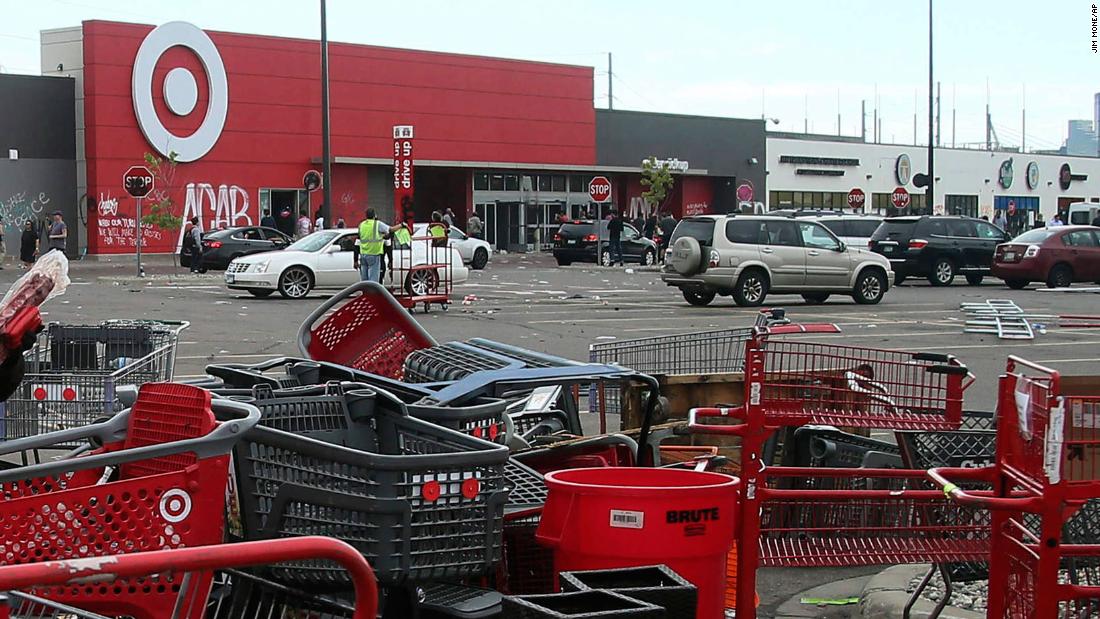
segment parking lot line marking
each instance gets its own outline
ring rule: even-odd
[[[176,358],[180,360],[205,360],[209,359],[216,360],[220,360],[238,358],[269,358],[283,356],[275,352],[268,352],[266,353],[244,354],[226,354],[204,355],[178,356]]]
[[[1100,363],[1100,357],[1090,357],[1092,358],[1058,359],[1047,359],[1037,360],[1036,363]]]

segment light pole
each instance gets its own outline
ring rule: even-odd
[[[332,179],[330,141],[329,81],[326,0],[320,0],[321,20],[321,94],[322,116],[322,175],[323,203],[321,209],[321,217],[326,226],[333,227],[333,221],[331,217],[331,187]]]
[[[928,169],[928,180],[926,198],[926,214],[931,215],[934,211],[934,184],[935,180],[934,163],[933,88],[933,23],[932,0],[928,0],[928,143],[927,147]]]

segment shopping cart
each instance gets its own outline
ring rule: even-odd
[[[446,311],[450,301],[450,295],[453,289],[453,270],[455,261],[462,263],[457,251],[446,245],[436,246],[437,238],[431,236],[411,237],[408,250],[394,251],[395,263],[387,274],[387,285],[400,305],[411,310],[421,303],[426,314],[434,302]],[[393,281],[393,274],[397,274],[397,281]]]
[[[988,617],[1092,617],[1100,610],[1100,581],[1095,577],[1100,563],[1100,545],[1096,545],[1097,501],[1100,494],[1100,397],[1063,394],[1061,376],[1057,371],[1011,356],[999,384],[997,412],[997,447],[994,465],[975,469],[935,467],[927,473],[956,503],[992,511],[992,542]],[[991,484],[991,494],[977,493],[963,486],[977,482]]]
[[[117,412],[115,395],[117,387],[172,380],[179,333],[190,325],[186,322],[139,320],[131,321],[113,320],[94,325],[81,326],[52,323],[41,333],[35,346],[25,354],[26,373],[20,386],[5,403],[0,403],[0,416],[3,420],[3,437],[10,440],[89,424],[97,419]]]
[[[150,383],[143,386],[133,407],[100,423],[0,443],[0,457],[30,449],[47,449],[92,441],[103,446],[79,456],[0,471],[0,486],[6,499],[0,503],[0,521],[6,530],[0,544],[0,562],[9,565],[84,558],[218,543],[222,541],[229,454],[234,442],[260,418],[256,408],[230,400],[211,403],[209,394],[197,388],[169,383]],[[181,585],[178,576],[165,571],[152,577],[109,586],[92,582],[35,593],[94,612],[154,618],[169,616],[175,603],[173,588]],[[198,591],[210,586],[209,574],[199,575]],[[215,422],[214,410],[225,420]]]
[[[404,360],[412,351],[436,345],[435,341],[409,314],[405,309],[382,285],[372,282],[359,282],[334,295],[308,316],[299,329],[298,344],[302,355],[310,359],[329,362],[395,379],[402,379]]]
[[[346,544],[330,538],[306,537],[293,539],[213,545],[105,556],[93,561],[76,559],[0,567],[0,590],[9,592],[0,596],[0,618],[38,619],[107,619],[101,615],[74,605],[16,590],[31,588],[49,590],[85,589],[91,586],[106,589],[128,587],[128,583],[150,581],[160,577],[169,565],[172,573],[182,573],[178,592],[170,592],[178,603],[153,614],[143,612],[138,616],[151,616],[157,619],[206,616],[218,619],[257,619],[275,617],[346,617],[350,619],[375,619],[378,603],[378,591],[371,569],[362,556]],[[346,571],[355,595],[350,605],[325,604],[288,591],[265,590],[262,596],[253,594],[207,598],[206,591],[188,576],[220,569],[265,565],[303,559],[331,561]],[[236,573],[235,578],[249,580],[248,574]],[[286,603],[293,596],[297,605],[291,606]]]

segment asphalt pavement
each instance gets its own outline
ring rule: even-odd
[[[663,286],[657,273],[630,264],[625,268],[598,268],[588,264],[559,268],[548,255],[497,255],[485,271],[472,271],[469,281],[456,287],[449,311],[416,312],[415,317],[439,342],[482,337],[579,360],[587,360],[591,343],[751,325],[758,310],[737,307],[726,297],[707,307],[690,307],[676,290]],[[1012,292],[997,280],[988,279],[984,285],[937,288],[913,280],[889,292],[879,306],[864,306],[837,296],[822,305],[808,305],[798,296],[769,296],[766,306],[786,308],[790,319],[803,322],[833,322],[842,328],[838,335],[814,335],[815,339],[854,346],[954,353],[978,378],[966,395],[967,409],[993,410],[997,377],[1003,371],[1007,355],[1018,355],[1073,375],[1100,374],[1100,329],[1057,327],[1058,320],[1039,319],[1048,329],[1031,341],[1004,341],[993,336],[964,333],[959,303],[1009,298],[1028,312],[1039,314],[1100,314],[1097,294],[1042,291],[1036,287]],[[134,282],[132,265],[126,261],[109,263],[72,262],[70,272],[74,283],[66,294],[51,300],[43,307],[46,320],[80,324],[111,318],[153,318],[191,321],[191,327],[182,334],[177,360],[177,377],[198,376],[209,362],[253,363],[278,355],[297,355],[296,334],[301,321],[330,294],[318,292],[303,300],[259,299],[225,290],[220,274],[166,280],[163,275],[181,271],[163,264],[148,269],[157,276],[142,282]],[[779,604],[797,593],[828,582],[867,574],[869,570],[829,570],[767,570],[760,572],[761,616],[773,616]],[[5,287],[21,273],[10,265],[0,272],[0,285]]]

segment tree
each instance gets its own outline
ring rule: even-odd
[[[642,173],[641,184],[647,188],[643,191],[642,197],[652,211],[658,211],[665,200],[669,191],[674,183],[674,179],[667,163],[659,161],[654,155],[642,161]]]
[[[174,214],[175,201],[171,198],[177,166],[177,153],[171,150],[166,160],[147,152],[143,155],[146,163],[155,178],[156,188],[147,198],[149,210],[141,219],[142,225],[153,225],[165,231],[174,231],[182,227],[183,221],[182,217]]]

